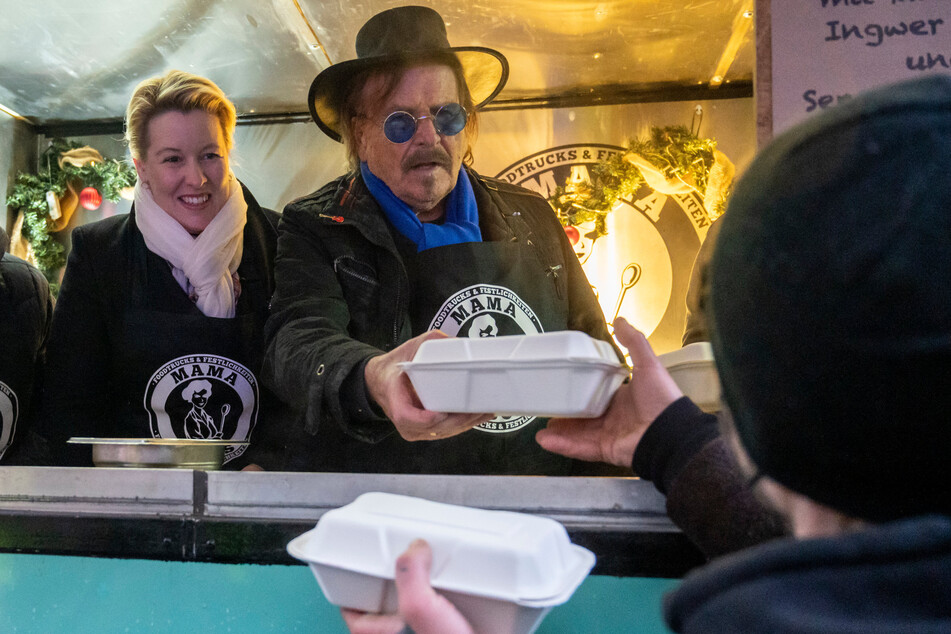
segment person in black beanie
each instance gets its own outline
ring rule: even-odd
[[[727,427],[741,462],[766,499],[789,519],[796,541],[774,543],[718,562],[690,577],[666,603],[666,618],[674,631],[865,632],[951,632],[951,381],[951,93],[951,77],[935,76],[873,90],[778,137],[755,161],[732,196],[711,264],[712,343],[732,422]]]
[[[35,406],[38,400],[40,377],[53,310],[53,300],[47,280],[40,271],[27,262],[6,252],[10,242],[7,234],[0,228],[0,439],[0,465],[32,464],[36,455],[45,450],[34,432]]]
[[[715,480],[745,476],[752,487],[787,519],[793,535],[725,556],[692,573],[665,599],[664,618],[674,632],[864,633],[911,632],[922,634],[951,631],[951,330],[951,77],[936,75],[870,90],[785,132],[760,153],[736,187],[724,217],[711,264],[711,339],[724,392],[723,438],[698,442],[689,429],[690,411],[647,355],[643,371],[618,392],[605,418],[594,423],[601,437],[569,432],[561,420],[538,438],[549,448],[578,456],[585,451],[617,462],[637,455],[660,428],[687,430],[681,443],[651,443],[688,472],[713,442],[729,441],[736,455],[734,472],[709,472]],[[397,580],[402,616],[418,632],[469,632],[425,582],[430,551],[418,542],[399,560]],[[636,396],[659,390],[654,407],[668,403],[658,418],[644,425]],[[717,516],[719,511],[695,497],[695,513]],[[637,334],[627,327],[622,341],[638,348]],[[366,631],[355,618],[353,632]]]

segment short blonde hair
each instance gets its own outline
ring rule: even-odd
[[[216,84],[205,78],[182,71],[172,70],[163,75],[144,80],[136,88],[126,110],[125,135],[132,157],[138,160],[146,155],[148,148],[148,125],[153,117],[168,111],[188,112],[198,110],[204,111],[214,116],[219,120],[228,152],[233,148],[233,134],[236,122],[236,111],[233,104]]]

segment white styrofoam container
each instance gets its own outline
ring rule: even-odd
[[[628,374],[628,369],[619,360],[610,344],[577,331],[560,331],[529,335],[514,335],[481,339],[453,338],[430,340],[421,344],[413,360],[401,364],[425,408],[433,411],[569,417],[596,417],[601,415],[615,392]]]
[[[696,342],[658,357],[678,386],[698,407],[707,412],[720,411],[722,390],[715,364],[710,342]]]
[[[387,493],[373,492],[360,495],[353,503],[325,513],[314,528],[291,541],[286,548],[292,556],[309,564],[327,600],[334,605],[370,612],[396,612],[397,600],[394,580],[396,559],[417,537],[426,540],[432,548],[431,584],[466,616],[478,632],[525,634],[532,633],[553,606],[566,602],[592,569],[596,557],[588,550],[571,543],[563,525],[551,519],[519,513],[478,509]]]

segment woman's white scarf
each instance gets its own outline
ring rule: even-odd
[[[197,296],[196,305],[208,317],[234,318],[236,301],[233,275],[237,269],[243,255],[243,232],[247,219],[247,206],[241,186],[232,173],[229,183],[229,197],[225,204],[199,236],[192,236],[186,229],[155,202],[148,188],[136,183],[134,198],[136,223],[143,236],[148,249],[171,263],[173,276],[187,294],[192,288]]]

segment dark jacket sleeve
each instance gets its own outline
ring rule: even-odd
[[[354,436],[372,442],[394,430],[388,422],[354,424],[346,396],[353,391],[349,386],[363,383],[347,381],[371,357],[382,353],[381,349],[358,340],[349,334],[350,310],[337,277],[334,259],[313,226],[318,217],[315,200],[291,203],[285,210],[280,223],[275,269],[276,290],[272,298],[270,315],[265,330],[266,351],[263,374],[265,382],[283,399],[302,414],[308,431],[314,434],[322,420],[333,420]]]
[[[9,420],[0,414],[0,425],[10,432],[9,445],[0,447],[0,453],[4,465],[39,464],[43,463],[42,450],[35,437],[36,413],[40,398],[45,349],[52,315],[52,297],[47,280],[35,267],[12,255],[5,255],[0,247],[0,343],[0,380],[2,392],[12,391],[12,396],[0,395],[18,404],[14,420]],[[0,241],[6,235],[0,232]]]
[[[786,532],[781,518],[759,501],[747,484],[725,439],[719,435],[716,416],[704,413],[684,396],[673,403],[651,424],[635,451],[632,467],[637,475],[652,482],[667,498],[666,506],[669,517],[706,556],[713,557],[745,548],[782,535]]]
[[[107,307],[102,291],[102,274],[95,269],[95,254],[105,252],[105,246],[87,242],[87,230],[78,227],[72,234],[72,246],[62,284],[55,306],[48,346],[42,409],[42,434],[48,442],[54,464],[65,465],[88,465],[88,449],[65,444],[71,436],[97,436],[97,421],[108,419],[106,411],[114,395],[108,394],[109,354],[110,348],[108,330],[113,308]]]

